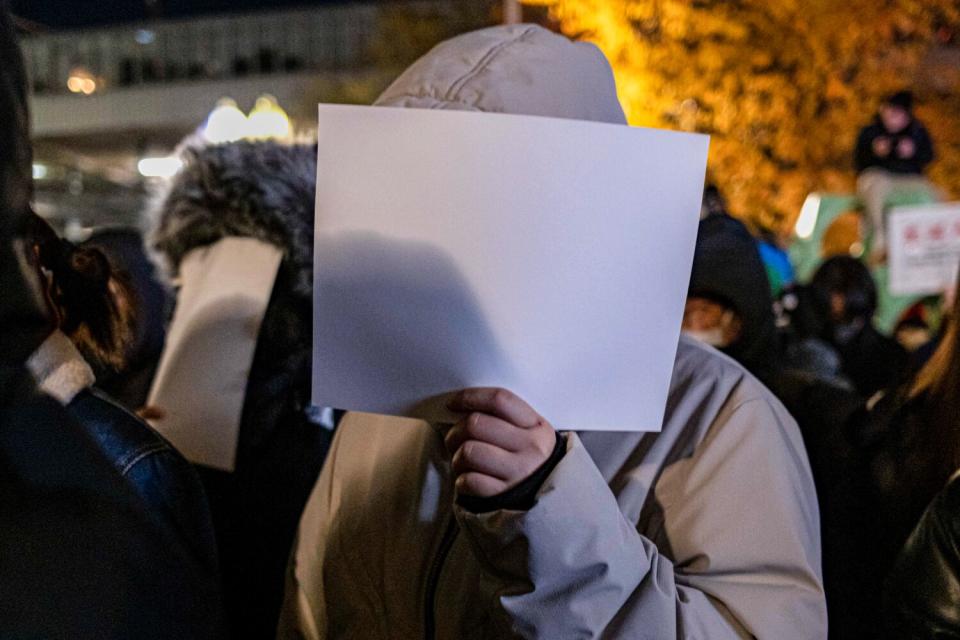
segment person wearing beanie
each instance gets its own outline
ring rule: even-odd
[[[854,160],[858,175],[857,192],[864,202],[865,211],[873,232],[873,253],[875,257],[883,256],[885,249],[885,226],[884,211],[888,197],[897,190],[917,190],[929,193],[932,199],[937,199],[937,191],[923,176],[924,170],[935,157],[933,144],[927,129],[913,114],[913,94],[909,91],[900,91],[888,97],[880,107],[872,123],[861,130],[856,145]]]

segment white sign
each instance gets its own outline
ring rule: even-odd
[[[320,105],[315,260],[313,404],[320,406],[449,421],[442,399],[445,393],[472,386],[498,386],[512,389],[561,430],[660,430],[676,352],[697,230],[709,138],[704,136],[581,121],[473,112]]]
[[[226,471],[234,470],[239,430],[247,383],[259,333],[282,257],[282,251],[273,245],[252,238],[228,237],[212,245],[193,250],[184,257],[179,266],[181,286],[174,315],[147,404],[159,408],[165,416],[150,423],[190,461]]]
[[[891,292],[896,295],[919,295],[938,294],[955,286],[960,260],[960,203],[946,203],[894,208],[888,219],[890,286]]]

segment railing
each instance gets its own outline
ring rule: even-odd
[[[368,44],[377,31],[378,9],[375,5],[351,5],[331,8],[282,10],[266,13],[153,22],[128,26],[27,36],[22,41],[34,92],[38,95],[64,93],[93,93],[117,88],[174,81],[235,78],[249,75],[352,68],[364,65]]]

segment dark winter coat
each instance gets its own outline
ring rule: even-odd
[[[281,248],[284,255],[260,331],[247,384],[240,426],[235,471],[231,473],[200,467],[212,510],[222,568],[230,627],[238,637],[270,637],[274,632],[282,598],[285,569],[299,517],[322,464],[331,434],[311,421],[309,413],[311,384],[313,230],[316,160],[314,147],[242,142],[189,151],[184,168],[157,202],[148,243],[160,256],[170,275],[176,275],[181,260],[190,251],[228,237],[253,237]]]
[[[844,438],[836,440],[831,448],[834,458],[834,481],[829,488],[829,500],[823,504],[825,578],[832,589],[831,638],[875,638],[881,635],[885,609],[882,603],[882,587],[900,551],[928,505],[949,479],[949,473],[943,474],[930,463],[922,438],[931,425],[925,396],[908,398],[905,391],[891,393],[869,409],[854,413],[844,429]]]
[[[0,599],[0,638],[99,638],[104,640],[185,638],[204,639],[221,638],[218,584],[206,579],[206,569],[178,542],[177,533],[155,520],[95,444],[61,405],[40,393],[23,364],[53,328],[22,233],[30,187],[30,155],[23,64],[5,2],[0,2],[0,167],[0,445],[0,551],[3,595]]]
[[[885,590],[886,636],[902,640],[941,639],[960,639],[960,475],[955,475],[945,489],[938,494],[926,511],[901,553],[887,581]]]
[[[922,174],[925,168],[934,158],[933,143],[925,127],[914,118],[906,129],[896,134],[889,133],[878,118],[875,122],[861,130],[856,145],[854,161],[857,173],[875,167],[897,174]],[[900,158],[895,154],[898,141],[905,138],[913,139],[915,152],[911,158]],[[873,149],[873,141],[881,137],[888,137],[891,141],[891,153],[886,157],[877,156]]]

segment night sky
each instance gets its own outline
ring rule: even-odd
[[[11,0],[12,12],[21,17],[51,28],[64,28],[113,24],[138,21],[150,17],[172,17],[210,13],[223,13],[291,6],[311,6],[343,3],[343,0],[127,0]]]

